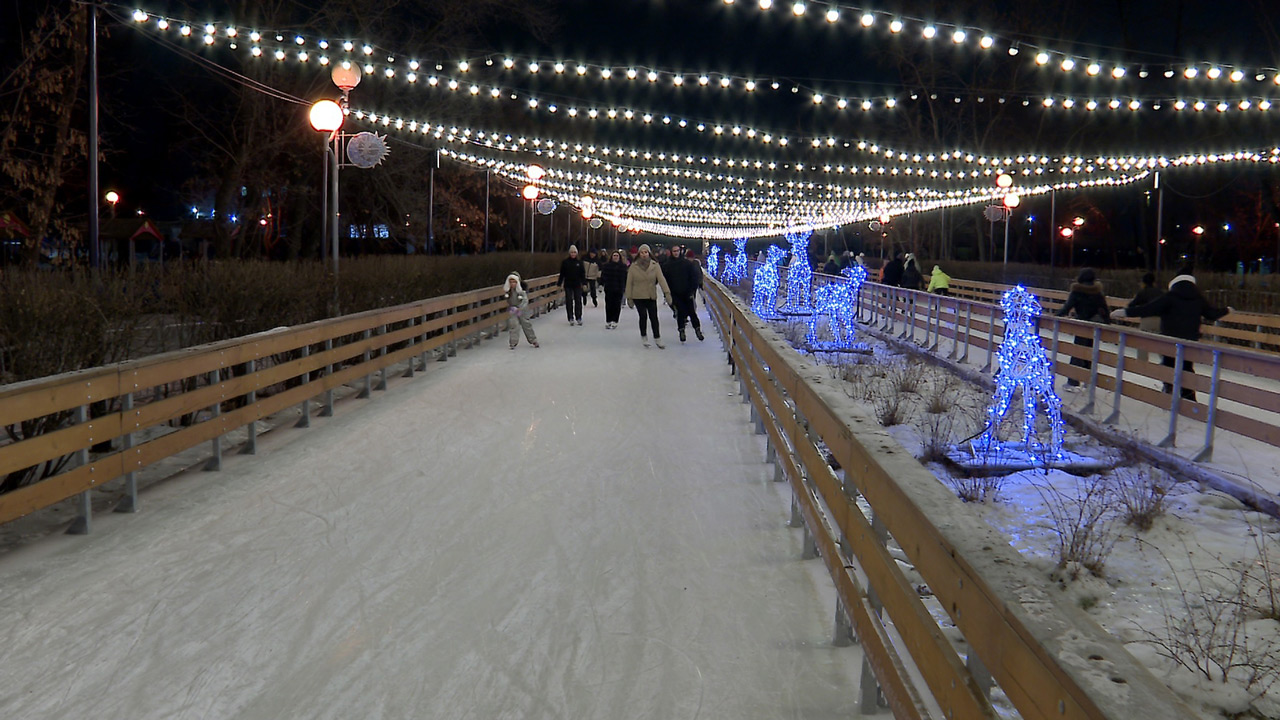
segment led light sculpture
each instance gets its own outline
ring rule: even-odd
[[[767,259],[755,272],[752,289],[752,308],[758,317],[767,320],[777,319],[781,317],[777,309],[777,299],[779,279],[779,265],[786,254],[785,249],[772,244],[767,251]]]
[[[811,350],[830,351],[845,351],[855,349],[855,304],[862,285],[868,275],[864,267],[856,265],[842,270],[839,278],[817,288],[814,294],[814,311],[807,319],[808,330],[805,341]],[[825,317],[832,340],[823,340],[818,333],[818,325]]]
[[[707,256],[707,267],[709,274],[713,277],[718,277],[719,273],[720,259],[720,254],[721,250],[719,246],[712,245]]]
[[[809,314],[813,311],[812,288],[813,272],[809,256],[809,242],[812,236],[812,231],[797,233],[789,233],[785,236],[790,245],[792,257],[787,273],[786,302],[783,310],[789,314]]]
[[[731,258],[726,259],[724,273],[722,280],[726,285],[737,286],[746,278],[748,259],[746,251],[747,238],[738,238],[734,239],[735,255]]]

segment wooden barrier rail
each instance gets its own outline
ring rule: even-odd
[[[804,557],[821,556],[837,589],[835,644],[848,640],[851,628],[864,647],[862,711],[873,713],[882,697],[898,718],[934,717],[925,693],[947,718],[994,718],[986,678],[996,681],[1024,719],[1192,717],[1191,711],[1082,611],[1047,588],[1047,580],[1028,568],[1004,537],[987,527],[849,398],[830,386],[827,374],[799,357],[712,279],[707,279],[705,296],[758,431],[768,437],[768,458],[793,491],[792,523],[805,529]],[[939,606],[961,632],[971,651],[962,657],[887,548],[890,537],[920,573]],[[820,450],[825,447],[843,470],[835,474]],[[859,507],[859,497],[871,507],[868,515]]]
[[[1168,411],[1168,431],[1148,441],[1165,448],[1177,443],[1177,416],[1205,423],[1204,442],[1191,459],[1204,462],[1212,457],[1216,429],[1220,428],[1274,446],[1280,446],[1280,355],[1210,342],[1187,342],[1117,324],[1105,325],[1047,314],[1040,319],[1039,329],[1057,374],[1079,382],[1088,399],[1080,411],[1086,415],[1102,412],[1105,399],[1100,393],[1110,393],[1110,411],[1101,420],[1108,425],[1118,422],[1124,397]],[[995,371],[994,355],[1004,332],[1000,308],[992,303],[866,283],[860,296],[860,318],[957,362],[968,360],[973,349],[986,355],[975,359],[986,373]],[[1183,371],[1184,361],[1206,367],[1207,374]],[[1173,367],[1166,366],[1152,356],[1174,358]],[[1182,389],[1196,392],[1196,400],[1181,398]],[[1089,363],[1090,368],[1071,364],[1072,358]],[[1093,345],[1077,344],[1074,338],[1083,338]],[[1166,384],[1172,392],[1161,392]]]
[[[386,387],[387,368],[408,360],[407,376],[426,366],[428,352],[442,361],[506,323],[509,315],[500,287],[461,293],[317,322],[97,368],[0,387],[0,425],[33,428],[38,421],[51,419],[56,429],[44,432],[24,431],[21,439],[0,446],[0,476],[51,462],[62,470],[0,497],[0,524],[80,494],[80,513],[71,532],[88,532],[91,516],[90,491],[123,476],[127,484],[126,510],[137,509],[136,472],[205,442],[212,442],[207,469],[220,468],[223,436],[240,427],[249,430],[244,452],[256,451],[256,422],[293,405],[301,406],[300,426],[309,425],[312,402],[322,396],[323,415],[333,414],[335,387],[358,382],[361,398]],[[554,277],[529,280],[531,312],[539,312],[557,297]],[[138,434],[177,421],[182,425],[178,430],[137,443]],[[91,457],[93,446],[119,440],[120,448]]]
[[[1250,347],[1261,350],[1280,353],[1280,316],[1236,311],[1214,324],[1202,326],[1202,333],[1206,341],[1234,347]],[[953,279],[950,284],[950,292],[957,297],[991,303],[998,303],[1001,295],[1012,286],[964,280]],[[1069,293],[1062,290],[1038,288],[1027,288],[1039,297],[1046,311],[1056,311],[1064,304]],[[1108,296],[1107,303],[1111,309],[1126,307],[1131,299]],[[1128,319],[1126,324],[1137,325],[1137,319]]]

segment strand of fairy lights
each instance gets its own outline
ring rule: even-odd
[[[1143,98],[1077,99],[1071,96],[1027,96],[1002,96],[994,102],[1004,103],[1009,99],[1021,100],[1022,105],[1065,110],[1160,110],[1168,106],[1174,110],[1211,111],[1222,114],[1232,111],[1269,111],[1274,104],[1269,98],[1258,96],[1231,99]],[[777,147],[786,148],[792,141],[786,135],[719,121],[678,119],[667,113],[614,107],[605,109],[568,106],[562,115],[573,118],[637,121],[646,124],[692,128],[701,133],[757,140],[767,146],[777,141]],[[558,102],[538,98],[531,93],[495,86],[486,87],[452,76],[428,75],[424,84],[470,95],[517,100],[533,111],[543,111],[553,116],[562,110]],[[251,53],[256,56],[273,55],[279,62],[292,58],[304,63],[309,61],[310,53],[304,49],[264,51],[261,44],[263,37],[275,37],[278,41],[287,42],[284,33],[269,35],[250,31]],[[827,103],[823,94],[815,92],[812,96],[814,104],[861,108],[864,112],[879,108],[891,110],[899,105],[897,97],[864,98],[852,103],[844,97]],[[207,46],[225,38],[233,48],[243,33],[232,25],[219,30],[219,26],[207,22],[202,28]],[[133,13],[134,21],[141,24],[158,17],[155,24],[160,29],[176,28],[180,35],[191,37],[193,25],[180,23],[139,10]],[[364,62],[363,69],[366,75],[383,77],[390,80],[399,76],[394,64],[395,55],[387,55],[388,66],[379,73],[373,62]],[[342,52],[371,57],[379,51],[372,45],[347,41],[341,44]],[[580,75],[608,77],[613,73],[610,67],[576,63],[574,72]],[[813,148],[836,147],[832,137],[799,137]],[[405,78],[409,84],[417,84],[423,63],[411,60]],[[325,40],[314,41],[302,35],[294,35],[293,45],[304,48],[311,41],[319,47],[337,49]],[[552,64],[555,73],[568,72],[568,64],[557,62]],[[633,79],[639,77],[640,69],[628,68],[622,75]],[[704,73],[696,78],[699,85],[709,85],[711,76]],[[458,68],[464,72],[470,69],[470,60],[458,61]],[[516,61],[509,56],[500,63],[501,67],[515,66]],[[645,78],[657,78],[659,70],[645,69]],[[316,59],[322,66],[329,63],[328,55],[321,55]],[[527,66],[532,73],[543,64],[539,60]],[[721,75],[719,85],[735,76]],[[957,95],[951,100],[962,103],[963,98]],[[671,74],[674,82],[684,74]],[[911,93],[911,99],[919,99],[918,93]],[[977,97],[976,102],[985,102],[986,97]],[[350,60],[342,60],[344,65],[351,65]],[[443,69],[444,65],[437,62],[436,68]]]
[[[1181,59],[1126,62],[1110,62],[1098,56],[1088,56],[1043,45],[1033,38],[993,32],[965,24],[939,23],[920,18],[857,6],[823,2],[811,4],[826,7],[824,16],[828,24],[839,24],[847,17],[857,18],[855,27],[868,31],[884,29],[892,36],[917,36],[924,41],[948,43],[956,47],[973,48],[986,52],[1004,52],[1013,58],[1025,53],[1037,68],[1054,68],[1064,73],[1082,73],[1091,78],[1108,78],[1118,81],[1134,77],[1218,81],[1236,84],[1249,80],[1280,86],[1280,68],[1266,64],[1245,65]],[[808,17],[810,3],[799,0],[775,3],[771,0],[757,0],[742,4],[753,4],[763,11],[771,10],[775,5],[786,5],[796,17]],[[734,5],[736,0],[722,0],[727,5]],[[1066,41],[1055,41],[1063,46]],[[1159,68],[1153,73],[1150,67]],[[1136,64],[1137,72],[1131,70]]]

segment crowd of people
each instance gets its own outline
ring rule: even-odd
[[[652,345],[664,349],[658,312],[658,299],[662,299],[672,311],[680,342],[687,342],[687,328],[691,328],[699,341],[705,340],[697,310],[696,294],[703,287],[703,269],[695,254],[681,245],[659,249],[656,256],[648,244],[643,244],[625,251],[618,249],[606,252],[590,249],[585,257],[580,257],[577,245],[571,245],[560,267],[557,284],[563,291],[567,320],[571,326],[583,326],[582,310],[589,297],[593,307],[598,307],[598,291],[603,293],[605,305],[605,329],[618,329],[623,302],[636,311],[641,341],[646,348]],[[528,303],[527,291],[518,274],[513,273],[507,277],[508,331],[510,348],[517,349],[521,330],[532,347],[539,347],[535,334],[524,313]]]

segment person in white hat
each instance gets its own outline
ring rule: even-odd
[[[657,309],[657,287],[661,288],[668,306],[672,305],[672,295],[666,280],[657,262],[651,258],[649,245],[643,243],[639,248],[637,257],[628,270],[625,295],[629,306],[638,310],[640,333],[644,346],[648,348],[647,323],[652,325],[654,343],[661,349],[666,347],[661,340]]]

